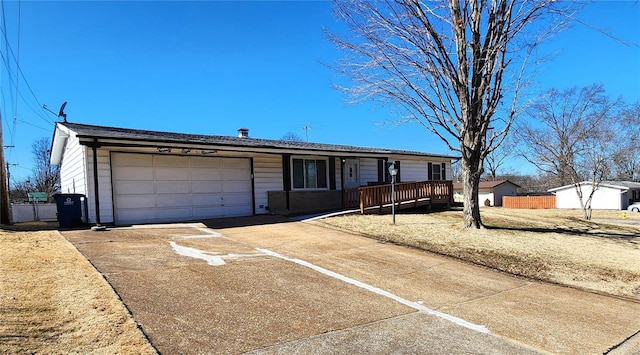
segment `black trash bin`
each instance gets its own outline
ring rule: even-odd
[[[79,194],[56,194],[53,196],[57,206],[57,218],[60,228],[70,228],[82,226],[86,224],[85,216],[84,212],[86,211],[86,199],[85,195]]]

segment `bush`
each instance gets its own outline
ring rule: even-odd
[[[484,206],[488,207],[491,206],[491,203],[489,199],[485,199],[484,204]]]

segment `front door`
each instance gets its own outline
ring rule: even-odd
[[[344,183],[345,189],[351,189],[360,187],[360,178],[359,159],[346,159],[344,166],[344,177],[345,181]]]

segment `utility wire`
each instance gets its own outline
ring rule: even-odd
[[[48,132],[51,132],[51,129],[49,128],[44,128],[40,126],[36,125],[24,120],[15,120],[18,122],[26,124],[36,128],[41,129]]]
[[[18,98],[19,88],[18,88],[20,80],[19,81],[19,77],[16,81],[16,85],[15,90],[16,90],[15,99],[15,109],[13,117],[13,128],[14,129],[10,130],[11,136],[11,144],[13,145],[14,138],[16,133],[16,123],[18,112]],[[17,55],[16,66],[19,67],[20,57],[21,21],[21,0],[18,0],[18,18],[17,41]]]
[[[0,6],[2,13],[2,29],[5,45],[5,53],[9,53],[9,43],[7,27],[6,21],[5,2],[4,0],[0,0]],[[6,62],[5,64],[7,68],[7,72],[10,82],[14,83],[13,82],[13,71],[9,62]],[[9,90],[10,98],[10,103],[12,106],[12,113],[15,113],[15,108],[14,104],[15,102],[13,92],[12,90]],[[5,118],[7,116],[5,113]]]
[[[18,72],[27,86],[28,89],[41,111],[40,113],[37,113],[38,117],[51,124],[55,124],[55,121],[47,116],[42,104],[40,102],[34,92],[19,64],[17,57],[7,39],[7,35],[6,31],[2,28],[3,35],[5,39],[5,44],[8,49],[8,53],[10,53],[16,65]],[[2,54],[3,61],[5,65],[10,74],[11,70],[8,59]],[[17,85],[13,80],[10,75],[11,84],[16,88]],[[29,104],[26,100],[25,98],[25,103]],[[4,0],[2,0],[2,4],[4,4]],[[42,115],[43,112],[46,115]],[[36,112],[33,108],[31,109]],[[22,96],[24,100],[24,96],[20,95]]]
[[[6,20],[5,13],[4,0],[2,0],[0,4],[1,4],[2,18],[2,28],[4,29],[3,33],[5,34],[4,38],[5,46],[5,52],[8,52],[8,46],[7,48],[8,40],[6,34]],[[12,71],[9,64],[5,62],[5,66],[7,67],[7,74],[9,77],[9,81],[13,83],[12,75]],[[1,90],[0,93],[2,96],[2,108],[7,108],[4,92],[4,90]],[[9,131],[9,136],[13,136],[12,128],[7,122],[6,126]],[[14,102],[13,97],[13,91],[11,91],[11,87],[9,87],[11,97],[10,102],[12,106]],[[9,143],[13,145],[13,142]],[[5,113],[5,117],[7,116]]]

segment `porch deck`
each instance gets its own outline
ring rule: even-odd
[[[453,201],[453,192],[452,181],[421,181],[415,182],[395,183],[395,191],[394,202],[397,210],[435,204],[451,204]],[[391,210],[392,201],[391,194],[391,184],[383,184],[379,185],[350,189],[343,190],[343,205],[347,208],[354,208],[359,207],[362,214],[367,213],[385,213]]]

